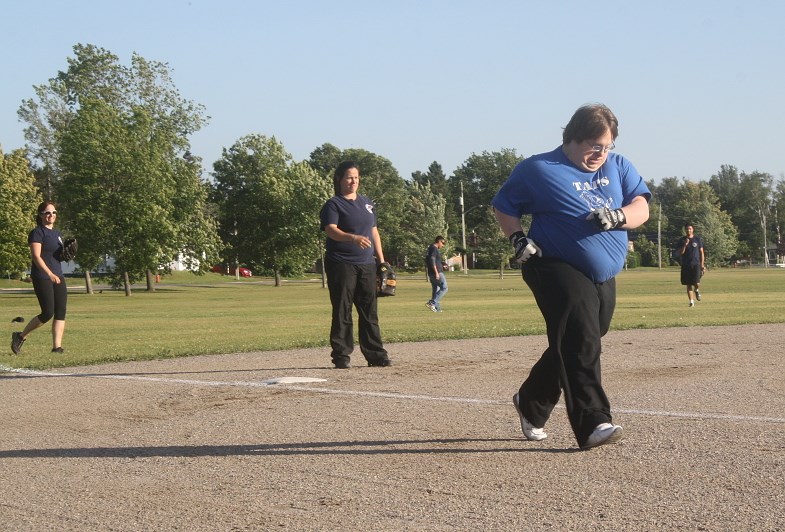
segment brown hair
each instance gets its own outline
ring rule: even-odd
[[[358,165],[353,161],[344,161],[338,165],[334,173],[333,179],[334,185],[334,191],[335,195],[340,195],[340,181],[345,175],[348,170],[353,168],[357,169],[359,174],[360,169]]]
[[[41,213],[44,212],[47,206],[51,205],[56,208],[53,202],[48,201],[44,201],[37,207],[36,214],[36,225],[43,225],[44,221]]]
[[[585,105],[576,110],[563,132],[563,143],[568,144],[573,141],[578,142],[595,139],[603,135],[606,131],[610,131],[614,142],[618,135],[618,120],[611,110],[603,104],[596,103]]]

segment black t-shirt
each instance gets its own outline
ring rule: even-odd
[[[41,243],[41,256],[45,263],[52,273],[59,277],[63,276],[60,260],[60,254],[62,250],[62,236],[60,232],[55,229],[50,229],[40,224],[28,234],[28,244],[37,243]],[[48,280],[49,276],[39,268],[34,260],[31,267],[31,277]]]
[[[335,225],[343,232],[364,236],[372,240],[372,229],[377,225],[375,207],[371,200],[365,196],[358,194],[355,200],[350,200],[338,195],[334,196],[325,203],[320,213],[320,226],[323,231],[327,225]],[[340,242],[327,237],[326,242],[326,251],[325,260],[329,261],[356,264],[365,264],[376,263],[373,246],[364,250],[352,241]]]

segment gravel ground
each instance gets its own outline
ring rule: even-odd
[[[523,440],[511,397],[547,342],[543,336],[396,344],[389,345],[394,367],[330,370],[327,350],[316,349],[225,355],[83,367],[45,372],[0,372],[2,431],[0,437],[0,522],[5,530],[484,530],[785,530],[785,360],[782,353],[785,324],[610,332],[604,342],[603,379],[614,409],[614,421],[625,426],[624,442],[579,452],[561,406],[546,426],[550,438],[538,443]]]

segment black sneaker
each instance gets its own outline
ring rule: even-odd
[[[60,354],[64,353],[64,348],[62,347],[57,347],[59,348],[54,348],[50,351],[53,353],[60,353]]]
[[[392,361],[389,358],[376,361],[368,361],[368,366],[371,367],[387,367],[392,366]]]
[[[348,359],[339,359],[334,361],[334,367],[337,369],[349,369],[350,367],[350,363]]]
[[[21,332],[13,332],[12,335],[11,349],[14,354],[20,354],[21,350],[26,339],[22,338]]]

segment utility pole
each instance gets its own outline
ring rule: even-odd
[[[466,232],[465,223],[464,200],[463,189],[463,184],[461,180],[460,185],[460,196],[459,200],[461,211],[462,240],[463,253],[462,256],[462,267],[464,275],[468,275],[467,262]]]
[[[657,229],[658,227],[658,261],[659,269],[662,269],[662,248],[661,239],[662,235],[661,230],[661,221],[662,207],[659,203]]]

